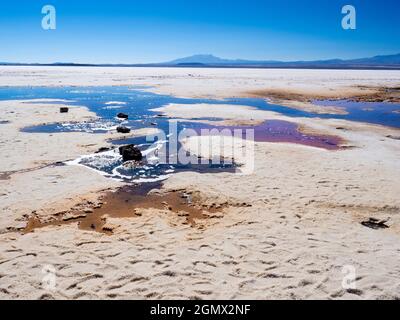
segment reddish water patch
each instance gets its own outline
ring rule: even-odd
[[[340,137],[328,135],[308,134],[301,132],[298,125],[292,122],[277,120],[269,120],[260,125],[252,126],[217,126],[206,124],[202,124],[194,129],[199,133],[205,133],[200,131],[203,129],[216,129],[220,131],[227,129],[232,132],[235,130],[242,130],[242,138],[246,139],[250,138],[246,134],[246,130],[254,130],[254,140],[257,142],[278,142],[293,143],[316,147],[331,150],[335,150],[340,149],[340,144],[344,143]]]

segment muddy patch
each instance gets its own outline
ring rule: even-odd
[[[361,86],[357,87],[362,90],[371,91],[366,94],[361,94],[354,97],[353,96],[353,100],[363,102],[381,102],[396,103],[400,103],[400,87],[377,87]]]
[[[213,205],[209,206],[202,204],[200,200],[193,195],[182,190],[178,190],[164,193],[158,190],[159,184],[144,184],[139,186],[127,185],[114,192],[107,193],[99,199],[98,203],[85,207],[81,205],[67,212],[63,212],[56,214],[56,218],[49,221],[43,222],[36,216],[32,216],[29,220],[26,227],[23,231],[24,234],[49,226],[60,226],[78,223],[78,227],[82,230],[100,232],[108,235],[113,234],[117,226],[112,225],[107,222],[108,218],[136,218],[141,216],[144,209],[150,209],[163,210],[167,212],[183,218],[184,223],[196,228],[196,221],[207,218],[221,212],[228,205]]]
[[[9,180],[12,174],[11,172],[1,172],[0,175],[0,180]]]
[[[306,94],[285,89],[271,89],[255,90],[248,92],[251,96],[272,98],[278,100],[285,100],[306,102],[310,102],[313,100],[333,99],[337,100],[344,99],[350,99],[354,101],[365,102],[379,102],[400,103],[400,87],[384,87],[362,86],[355,86],[356,91],[360,92],[353,94],[343,94],[321,95],[313,93],[308,93]]]

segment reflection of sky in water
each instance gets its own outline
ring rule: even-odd
[[[400,128],[400,104],[395,104],[379,102],[359,102],[344,100],[338,100],[334,101],[330,100],[324,100],[322,101],[314,101],[315,104],[322,106],[334,106],[342,108],[348,112],[348,115],[340,115],[332,116],[332,118],[346,119],[349,120],[383,125]]]
[[[170,131],[168,119],[159,116],[150,110],[170,103],[187,104],[207,103],[214,104],[216,109],[221,104],[245,105],[264,110],[274,111],[292,117],[312,117],[344,119],[400,127],[400,114],[393,111],[400,110],[400,104],[370,103],[364,103],[344,101],[315,101],[319,105],[343,107],[350,114],[340,115],[316,114],[287,107],[267,103],[264,99],[248,98],[240,98],[220,100],[206,99],[191,99],[179,98],[142,91],[135,87],[114,87],[6,87],[0,88],[0,100],[31,99],[49,99],[49,103],[55,102],[70,105],[86,106],[100,117],[100,120],[77,123],[52,124],[23,129],[27,132],[64,132],[75,131],[101,133],[114,129],[120,124],[136,129],[148,127],[156,127],[166,132]],[[122,165],[118,152],[112,151],[105,153],[83,157],[79,161],[80,163],[109,175],[120,177],[128,177],[152,179],[169,174],[177,169],[184,170],[193,170],[203,172],[217,170],[219,166],[205,165],[188,165],[184,166],[152,163],[148,163],[138,168],[127,168]],[[301,135],[297,135],[293,129],[281,123],[278,132],[266,126],[260,126],[256,132],[259,141],[280,141],[297,142],[289,139],[299,138],[306,141],[311,139]],[[141,146],[142,152],[155,145],[147,143],[144,137],[140,137],[116,142],[116,144],[134,143]],[[179,122],[178,127],[178,132],[184,128],[192,128],[197,129],[205,125],[186,122]],[[128,120],[121,120],[116,118],[116,114],[120,112],[130,115]],[[60,99],[65,99],[69,102],[56,102]],[[204,118],[204,120],[220,120],[212,118]],[[225,169],[232,170],[232,166],[228,165]],[[262,139],[262,134],[266,135],[266,140]],[[37,103],[45,103],[41,101]]]
[[[64,99],[74,101],[66,103],[73,105],[84,105],[103,119],[115,122],[115,115],[119,112],[129,113],[131,119],[129,124],[136,128],[142,122],[151,122],[154,115],[149,109],[156,108],[169,103],[194,104],[199,103],[245,105],[255,107],[262,110],[274,111],[292,117],[311,117],[343,119],[387,125],[400,128],[400,114],[393,111],[400,110],[400,104],[352,102],[344,100],[336,101],[314,101],[320,105],[344,107],[349,114],[343,115],[317,114],[291,108],[268,103],[263,99],[251,98],[239,98],[219,100],[207,99],[187,99],[141,91],[139,87],[114,86],[113,87],[0,87],[0,100],[31,99]]]

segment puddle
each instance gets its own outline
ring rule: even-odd
[[[383,125],[398,128],[400,128],[400,104],[395,103],[373,102],[363,102],[344,100],[317,100],[312,102],[320,106],[335,106],[343,108],[349,113],[343,117],[339,115],[331,118],[347,119],[348,120]]]
[[[232,161],[213,162],[213,159],[200,159],[196,156],[188,154],[192,162],[185,164],[177,162],[168,163],[169,156],[168,149],[169,146],[167,141],[162,142],[148,143],[145,142],[145,137],[114,141],[117,147],[107,151],[82,156],[75,160],[66,162],[67,165],[82,165],[90,168],[107,177],[130,182],[140,183],[147,182],[147,183],[165,180],[171,174],[177,172],[189,171],[201,173],[215,173],[228,172],[232,173],[236,171],[237,167]],[[119,143],[121,145],[132,144],[136,145],[141,151],[144,157],[142,161],[138,162],[129,162],[123,163],[118,147]],[[150,154],[156,149],[161,148],[161,144],[166,153],[160,152],[155,156]],[[182,147],[179,142],[178,148]]]
[[[135,119],[143,119],[146,115],[152,117],[154,114],[148,109],[159,107],[168,103],[191,104],[203,103],[248,105],[260,109],[274,111],[288,116],[297,117],[312,117],[346,119],[355,121],[375,123],[400,128],[400,119],[388,117],[391,113],[396,114],[395,110],[400,110],[400,104],[396,103],[372,102],[357,102],[346,100],[316,100],[312,102],[321,106],[334,106],[343,107],[349,114],[343,115],[317,114],[269,103],[263,99],[253,98],[241,98],[217,100],[209,99],[187,99],[164,95],[159,95],[149,92],[141,91],[142,87],[116,86],[110,87],[0,87],[0,100],[13,100],[20,99],[24,100],[35,99],[50,99],[47,103],[52,103],[60,99],[71,101],[65,104],[76,105],[85,105],[92,111],[96,112],[102,119],[112,119],[115,115],[115,109],[126,111]],[[372,109],[373,117],[365,115],[365,108]],[[45,101],[39,101],[36,103],[46,103]]]
[[[216,129],[220,131],[227,129],[232,130],[241,129],[244,134],[249,129],[254,129],[254,140],[257,142],[282,142],[293,143],[322,148],[329,150],[336,150],[340,149],[340,144],[343,143],[342,139],[336,136],[306,134],[301,132],[297,124],[285,121],[277,120],[269,120],[260,125],[254,126],[215,126],[202,124],[200,127],[195,129],[200,133],[201,129],[210,129],[208,130]],[[245,134],[241,138],[246,139]]]
[[[400,128],[400,114],[395,111],[400,109],[400,104],[376,103],[367,103],[344,101],[313,101],[319,105],[343,107],[349,114],[341,115],[317,114],[269,103],[265,99],[251,98],[240,98],[219,100],[207,99],[187,99],[141,91],[139,87],[114,86],[112,87],[6,87],[0,88],[0,99],[8,100],[17,99],[50,99],[46,101],[37,101],[37,103],[52,103],[61,99],[68,102],[59,102],[68,105],[85,106],[99,116],[99,120],[90,121],[79,123],[60,123],[24,128],[23,132],[44,132],[48,133],[65,132],[75,132],[104,133],[111,130],[115,130],[117,126],[121,125],[129,127],[133,130],[152,127],[168,133],[170,120],[150,110],[170,103],[185,104],[197,104],[206,103],[213,104],[216,109],[221,104],[245,105],[264,110],[273,111],[291,117],[324,118],[344,119],[385,125]],[[118,152],[112,151],[97,154],[84,156],[70,163],[84,165],[106,176],[126,180],[134,180],[138,182],[149,182],[166,179],[173,172],[188,170],[199,172],[232,172],[236,169],[233,163],[223,163],[219,166],[213,165],[211,160],[208,164],[187,165],[163,163],[154,158],[134,168],[123,166]],[[177,133],[186,128],[191,128],[197,131],[204,129],[255,129],[255,141],[297,143],[336,151],[341,141],[338,137],[308,134],[302,133],[296,124],[285,121],[267,121],[259,126],[251,127],[243,126],[235,127],[213,126],[209,124],[184,121],[178,121]],[[113,141],[116,146],[123,144],[135,144],[145,153],[163,144],[167,147],[172,136],[168,136],[164,141],[156,141],[149,142],[143,137]],[[117,119],[116,114],[120,112],[130,115],[128,120]],[[222,119],[214,118],[199,118],[192,120],[207,121],[218,121]]]
[[[209,216],[204,213],[214,214],[223,210],[223,206],[217,207],[206,207],[202,205],[190,195],[182,191],[176,191],[163,194],[152,193],[148,194],[149,191],[160,187],[159,183],[150,183],[139,186],[129,185],[121,188],[116,192],[111,192],[102,197],[98,206],[90,209],[86,208],[74,209],[67,213],[62,213],[58,214],[60,217],[49,222],[42,223],[39,219],[32,217],[29,221],[23,233],[29,233],[41,228],[49,226],[60,226],[74,224],[78,223],[79,229],[89,231],[93,231],[112,235],[114,227],[107,223],[107,218],[133,218],[141,216],[140,209],[156,209],[165,210],[171,214],[182,217],[184,223],[192,226],[196,226],[196,220],[201,219],[205,219]]]

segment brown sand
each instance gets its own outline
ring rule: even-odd
[[[224,206],[210,206],[202,205],[197,199],[192,199],[192,195],[181,191],[172,191],[161,194],[155,189],[149,194],[152,189],[161,187],[161,184],[145,184],[141,186],[126,186],[121,188],[114,192],[110,192],[99,198],[98,204],[94,206],[86,206],[83,210],[81,205],[77,208],[73,208],[67,212],[61,212],[54,215],[58,218],[45,222],[41,222],[38,218],[34,216],[30,218],[23,232],[24,234],[29,233],[41,228],[52,226],[61,226],[78,223],[79,229],[83,230],[100,232],[110,235],[118,227],[107,223],[107,219],[118,218],[132,218],[141,216],[142,209],[154,209],[163,210],[170,213],[174,213],[178,216],[185,218],[184,224],[189,224],[194,227],[196,226],[196,220],[204,219],[213,214],[220,213]]]

